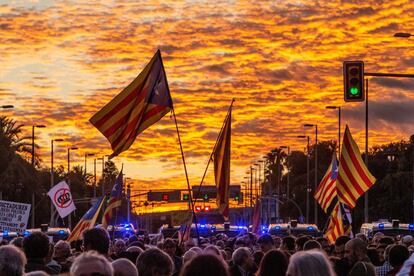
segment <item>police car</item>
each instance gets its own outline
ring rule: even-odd
[[[270,224],[268,228],[268,232],[269,234],[278,236],[282,236],[282,237],[291,235],[295,236],[302,235],[307,235],[315,237],[319,237],[323,235],[323,233],[319,231],[318,227],[314,224],[298,224],[297,221],[293,220],[289,223],[274,224]]]
[[[136,234],[136,231],[132,223],[125,223],[124,224],[112,225],[108,225],[107,230],[109,234],[111,239],[127,238]]]
[[[399,222],[399,220],[392,220],[392,223],[387,220],[380,220],[375,222],[362,224],[360,231],[360,232],[364,234],[368,237],[372,237],[378,232],[384,233],[387,236],[396,236],[401,235],[399,236],[410,235],[414,235],[414,224],[404,224]]]
[[[41,225],[43,226],[41,228],[27,229],[23,234],[23,236],[27,236],[31,234],[33,232],[40,231],[45,233],[49,238],[49,239],[55,243],[60,240],[65,240],[70,236],[71,232],[69,228],[52,228],[45,226]]]
[[[197,238],[197,230],[201,238],[202,237],[207,237],[211,236],[212,230],[211,225],[207,224],[197,224],[198,228],[196,231],[196,229],[195,224],[192,224],[191,227],[190,237],[195,238]],[[180,230],[180,226],[164,225],[161,228],[161,232],[164,238],[178,238],[178,231]]]
[[[211,233],[212,235],[221,234],[221,233],[225,234],[229,237],[234,237],[239,235],[242,234],[248,233],[249,231],[248,227],[243,225],[239,225],[221,224],[214,224],[210,226]]]

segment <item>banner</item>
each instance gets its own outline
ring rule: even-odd
[[[30,213],[31,205],[22,203],[0,200],[0,232],[5,231],[21,233],[24,233],[27,227],[27,224]]]
[[[48,193],[48,195],[51,199],[61,218],[65,217],[75,210],[76,208],[73,202],[73,199],[68,185],[65,181],[61,181],[51,189]]]

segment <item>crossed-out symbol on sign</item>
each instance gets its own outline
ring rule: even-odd
[[[65,208],[69,206],[72,202],[72,200],[69,189],[65,188],[63,188],[58,190],[57,190],[54,196],[54,201],[57,207],[58,206],[60,208]]]

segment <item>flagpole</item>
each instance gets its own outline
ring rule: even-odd
[[[236,98],[233,98],[231,103],[224,121],[223,122],[221,129],[218,136],[217,137],[216,141],[210,156],[202,178],[198,189],[198,194],[202,193],[201,192],[201,188],[207,172],[215,150],[218,142],[218,139],[223,131],[226,121],[231,111],[233,103],[234,103],[235,99]],[[197,199],[194,199],[194,204],[196,200]]]
[[[192,199],[190,183],[189,182],[188,173],[187,171],[185,159],[182,145],[180,135],[177,121],[174,108],[172,108],[172,113],[174,118],[177,134],[180,147],[181,154],[184,168],[186,178],[187,186],[189,194],[189,199],[191,210],[193,215],[193,219],[195,224],[195,227],[197,235],[198,244],[200,245],[200,237],[197,224],[197,220],[196,215],[194,209],[194,204]]]

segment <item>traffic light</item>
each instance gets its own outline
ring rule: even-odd
[[[204,194],[203,197],[204,200],[207,201],[209,200],[209,195],[208,194]]]
[[[183,201],[188,201],[189,199],[189,194],[183,194]]]
[[[364,81],[364,61],[344,61],[343,66],[344,88],[344,100],[347,102],[359,102],[365,100]]]
[[[197,212],[201,212],[202,208],[201,206],[195,206],[195,211]]]
[[[162,194],[162,201],[169,201],[169,194]]]
[[[204,212],[209,212],[210,210],[210,206],[205,206],[204,208]]]

